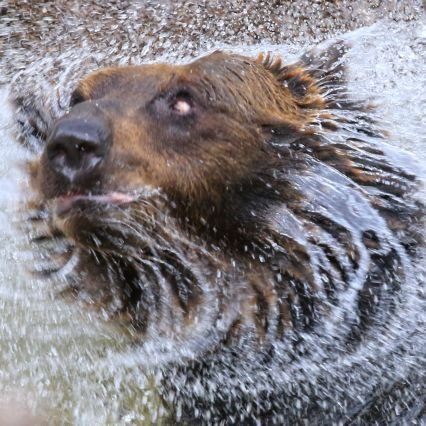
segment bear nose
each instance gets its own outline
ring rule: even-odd
[[[90,108],[74,107],[77,109],[71,111],[71,113],[57,121],[53,128],[48,141],[46,149],[46,153],[50,166],[59,174],[67,178],[70,182],[74,182],[78,180],[84,180],[94,175],[105,159],[111,144],[111,131],[107,119],[98,111],[91,111]]]

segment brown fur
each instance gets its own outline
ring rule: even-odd
[[[142,184],[163,188],[168,192],[185,198],[220,197],[224,183],[235,183],[247,178],[258,165],[271,161],[265,150],[261,132],[263,127],[287,127],[292,130],[304,132],[324,104],[312,79],[300,68],[294,67],[290,70],[281,70],[279,61],[272,63],[268,57],[263,67],[261,59],[253,61],[240,57],[231,57],[219,52],[192,64],[183,66],[155,65],[104,69],[91,75],[80,83],[73,96],[73,100],[97,102],[114,125],[114,150],[111,160],[123,160],[132,167],[124,173],[114,168],[114,161],[105,166],[105,175],[112,181],[107,184],[112,188],[140,188]],[[142,110],[155,98],[178,88],[184,91],[187,87],[197,92],[200,103],[196,123],[188,120],[187,127],[191,126],[191,141],[186,140],[184,135],[166,133],[160,120],[164,118]],[[282,81],[299,79],[298,85],[306,87],[306,95],[294,95],[289,88],[282,85]],[[61,192],[46,188],[46,194]],[[243,80],[239,75],[246,73]],[[199,166],[200,159],[204,165]],[[271,78],[275,73],[277,78]]]
[[[416,185],[415,178],[387,160],[380,148],[369,142],[382,136],[368,117],[368,107],[348,102],[342,77],[343,67],[336,59],[343,46],[336,46],[321,61],[314,55],[305,56],[298,64],[288,66],[268,55],[254,59],[217,52],[184,66],[160,64],[101,69],[79,83],[72,97],[69,113],[54,125],[71,118],[80,120],[99,114],[109,122],[111,146],[94,178],[68,181],[51,169],[47,149],[31,167],[33,182],[43,205],[53,209],[51,229],[64,235],[79,254],[73,287],[77,294],[83,292],[90,303],[123,315],[135,329],[148,337],[150,324],[155,324],[157,334],[183,340],[196,338],[200,360],[224,347],[237,347],[250,335],[260,351],[292,334],[316,329],[338,303],[339,295],[351,288],[351,277],[362,276],[364,283],[348,316],[355,315],[345,330],[344,344],[353,347],[374,323],[379,299],[383,312],[395,309],[382,290],[384,282],[395,291],[406,275],[404,253],[419,243],[413,225],[422,215],[420,207],[408,197]],[[89,200],[80,201],[65,215],[54,213],[59,199],[71,193],[99,195],[115,192],[139,194],[137,200],[124,206],[99,205]],[[174,109],[180,100],[191,112],[180,114]],[[198,320],[208,316],[209,327],[200,332]],[[350,194],[357,213],[348,210],[345,194]],[[402,245],[393,242],[394,231]],[[340,114],[341,110],[352,111],[352,115]],[[212,343],[204,347],[208,335]]]

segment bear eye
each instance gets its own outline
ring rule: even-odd
[[[77,104],[85,101],[83,94],[81,93],[79,89],[77,89],[73,91],[73,92],[70,99],[69,106],[71,108]]]
[[[173,96],[171,100],[169,105],[171,110],[176,114],[182,116],[186,116],[192,113],[194,105],[193,100],[190,94],[186,91],[182,90]]]

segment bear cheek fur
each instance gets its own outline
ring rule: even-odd
[[[189,126],[181,127],[159,117],[153,117],[146,112],[134,111],[119,116],[109,115],[110,122],[113,123],[113,144],[110,156],[105,165],[104,186],[118,190],[138,190],[146,186],[160,188],[170,196],[193,201],[207,198],[213,202],[215,198],[219,198],[227,187],[247,178],[260,165],[265,164],[270,156],[267,152],[265,137],[257,126],[243,123],[232,117],[213,111],[198,111]]]

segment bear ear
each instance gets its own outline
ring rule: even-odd
[[[346,55],[351,47],[349,42],[340,40],[323,49],[319,48],[315,48],[308,51],[300,58],[299,63],[314,78],[326,101],[328,108],[342,109],[368,109],[368,105],[363,105],[355,104],[348,100]]]
[[[347,90],[346,85],[345,59],[344,56],[350,47],[346,42],[339,41],[324,49],[314,49],[309,51],[300,58],[298,62],[290,65],[285,65],[280,57],[275,57],[269,53],[265,55],[260,54],[257,61],[266,69],[284,86],[288,89],[293,96],[296,103],[302,108],[319,109],[323,109],[351,107],[346,97]]]
[[[316,80],[310,73],[303,63],[298,63],[290,65],[285,65],[280,57],[267,53],[266,55],[260,54],[256,61],[263,66],[266,70],[270,72],[279,83],[289,91],[293,99],[300,108],[305,108],[314,110],[326,108],[325,99],[321,92]]]

